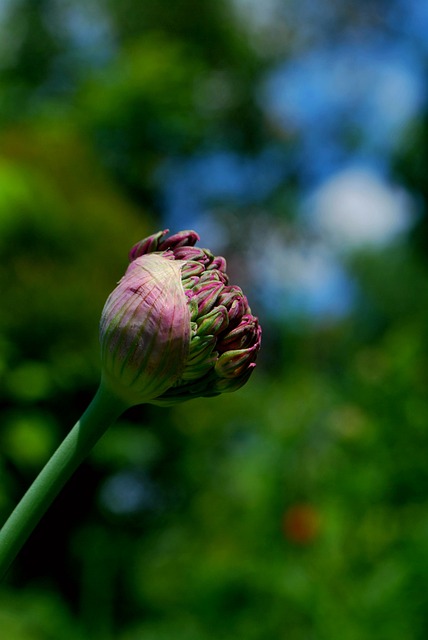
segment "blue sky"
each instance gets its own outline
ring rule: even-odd
[[[173,228],[194,226],[221,251],[222,228],[215,219],[218,205],[238,210],[246,207],[263,212],[263,202],[293,174],[298,176],[299,187],[294,208],[302,228],[295,245],[280,229],[269,249],[270,267],[254,270],[264,274],[260,288],[271,312],[281,315],[293,311],[317,318],[340,317],[352,308],[354,284],[344,265],[343,254],[367,246],[373,249],[395,241],[410,228],[416,218],[416,209],[409,194],[390,178],[391,156],[401,145],[413,120],[424,110],[427,101],[424,54],[428,30],[428,10],[415,0],[397,0],[390,4],[383,28],[350,32],[334,42],[314,38],[315,44],[277,62],[254,89],[262,116],[281,135],[258,154],[250,158],[225,148],[166,163],[160,178],[166,224]],[[256,12],[251,28],[269,31],[269,18],[278,19],[278,2],[270,0],[264,13]],[[300,14],[302,20],[313,3],[304,2]],[[253,0],[239,0],[239,4],[248,10]],[[302,244],[301,235],[306,233],[308,238]],[[327,10],[324,19],[330,20]]]
[[[428,4],[419,0],[396,0],[378,5],[379,21],[363,21],[365,4],[355,7],[357,19],[343,33],[335,28],[339,6],[332,2],[319,3],[315,0],[265,0],[230,0],[238,24],[260,55],[276,59],[253,88],[261,119],[273,133],[263,149],[251,157],[219,144],[186,157],[168,159],[156,175],[164,224],[172,229],[195,227],[212,250],[222,252],[227,231],[217,214],[219,209],[237,217],[249,210],[257,228],[264,215],[265,202],[293,179],[298,179],[291,206],[295,215],[296,239],[290,240],[288,211],[283,210],[284,222],[274,227],[275,241],[269,241],[269,267],[257,265],[252,281],[271,312],[281,315],[293,310],[315,318],[340,317],[352,308],[354,286],[342,256],[363,246],[382,247],[399,239],[412,225],[418,212],[410,196],[390,176],[391,157],[405,140],[409,126],[427,106],[426,63],[428,56]],[[54,1],[54,10],[46,17],[51,28],[61,32],[70,45],[71,54],[79,57],[83,64],[102,65],[115,51],[114,35],[100,3]],[[6,37],[0,45],[0,54],[13,55],[14,41]],[[2,24],[12,0],[0,0],[0,37]],[[257,256],[258,248],[249,247],[248,254]],[[287,33],[295,39],[290,48]],[[258,273],[266,274],[259,283]]]

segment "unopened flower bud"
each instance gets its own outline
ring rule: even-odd
[[[158,404],[170,404],[200,396],[213,396],[223,392],[236,390],[246,382],[253,371],[261,340],[261,329],[257,319],[252,314],[246,298],[239,287],[229,285],[225,258],[216,257],[208,250],[194,247],[199,238],[195,231],[183,231],[166,238],[166,230],[152,235],[133,246],[129,255],[131,262],[125,275],[109,297],[102,313],[100,332],[104,383],[115,393],[131,405],[146,402]]]
[[[129,266],[124,276],[109,297],[102,313],[100,328],[101,351],[104,382],[119,396],[133,405],[150,401],[169,389],[181,375],[188,352],[190,341],[190,312],[181,282],[181,263],[164,258],[161,254],[154,253],[136,258]]]

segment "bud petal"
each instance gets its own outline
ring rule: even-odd
[[[199,278],[196,276],[189,276],[191,277],[183,278],[182,280],[182,284],[184,289],[187,290],[191,290],[193,289],[195,285],[199,283]]]
[[[182,375],[182,380],[192,380],[200,378],[208,372],[214,365],[218,354],[214,350],[216,343],[215,336],[196,336],[192,339],[188,358],[185,369]]]
[[[213,386],[213,390],[216,394],[235,391],[241,388],[248,380],[250,376],[256,365],[255,363],[250,363],[244,372],[240,375],[236,377],[230,378],[218,378],[214,381]]]
[[[250,313],[250,309],[247,300],[239,286],[225,286],[218,299],[218,304],[224,305],[228,310],[230,323],[232,324],[241,319],[244,314]]]
[[[196,261],[191,261],[189,260],[183,264],[182,269],[182,278],[186,278],[192,276],[199,276],[204,273],[204,265]]]
[[[218,359],[215,365],[215,371],[220,377],[229,378],[238,377],[246,368],[249,364],[254,362],[256,355],[256,346],[250,347],[252,348],[229,351],[222,354]]]
[[[174,254],[177,260],[196,261],[201,262],[205,266],[212,262],[213,257],[211,253],[206,250],[194,247],[182,246],[174,250]]]
[[[232,350],[241,349],[245,347],[253,345],[258,340],[259,328],[258,321],[251,315],[248,314],[243,316],[240,324],[223,336],[219,345],[219,349],[222,353],[227,350]]]
[[[196,332],[198,336],[209,335],[216,335],[227,328],[229,321],[226,307],[222,306],[218,306],[197,320],[197,330]]]
[[[199,315],[204,315],[211,310],[215,303],[218,296],[224,285],[222,283],[213,281],[202,285],[198,284],[193,289],[193,300],[195,300],[198,305],[198,311]]]
[[[200,284],[207,282],[211,282],[215,281],[220,282],[226,285],[228,284],[228,278],[226,274],[218,270],[211,270],[210,271],[208,267],[207,270],[200,276],[199,281]]]
[[[129,253],[129,260],[132,261],[141,256],[150,253],[154,252],[159,250],[159,244],[161,240],[169,231],[169,228],[151,235],[133,246]]]
[[[188,246],[194,246],[196,242],[200,240],[199,235],[195,231],[191,230],[185,230],[187,231],[182,231],[175,234],[166,239],[162,240],[159,245],[158,250],[162,251],[166,249],[174,249],[179,247]]]
[[[226,274],[226,270],[227,264],[225,258],[221,256],[216,256],[211,263],[207,268],[210,269],[216,269]]]

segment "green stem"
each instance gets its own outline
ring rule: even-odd
[[[121,414],[128,407],[121,401],[116,398],[101,384],[94,398],[85,412],[54,453],[20,501],[0,531],[0,577],[4,574],[15,557],[39,521],[67,481],[106,430]]]

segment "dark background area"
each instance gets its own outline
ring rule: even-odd
[[[130,409],[103,437],[35,531],[0,588],[0,636],[8,640],[280,640],[425,640],[428,634],[428,440],[427,117],[428,12],[423,2],[412,1],[219,0],[170,2],[149,0],[2,0],[0,14],[0,517],[5,519],[46,460],[89,403],[99,381],[98,322],[105,299],[127,267],[127,252],[136,241],[162,228],[198,230],[203,246],[227,258],[232,281],[242,286],[263,326],[263,345],[256,372],[241,391],[165,409],[147,405]]]

